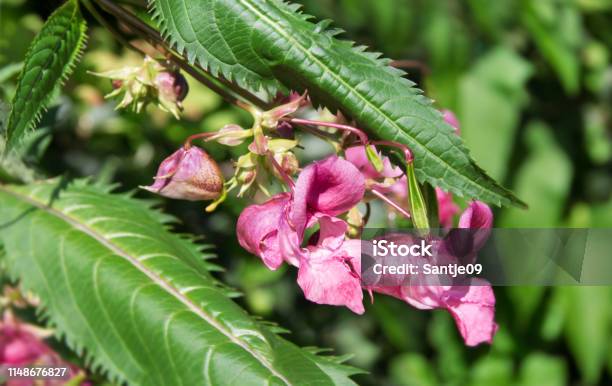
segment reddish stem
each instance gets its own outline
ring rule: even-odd
[[[411,217],[409,213],[393,200],[387,197],[382,193],[375,188],[372,188],[370,191],[380,199],[384,201],[395,209],[407,218]]]
[[[412,151],[406,146],[400,143],[390,141],[386,141],[382,140],[380,141],[375,141],[371,143],[374,145],[380,145],[394,147],[401,149],[404,154],[405,159],[407,164],[408,164],[412,163],[414,158],[413,157]]]
[[[185,141],[183,147],[188,150],[191,146],[191,142],[197,139],[210,137],[218,133],[218,131],[213,131],[215,132],[208,132],[195,134],[188,137]]]
[[[341,130],[348,131],[357,135],[364,146],[368,144],[369,140],[365,132],[361,130],[351,126],[329,122],[321,121],[317,121],[305,119],[295,118],[282,118],[282,120],[292,123],[297,124],[309,125],[316,126],[321,126],[335,128]]]

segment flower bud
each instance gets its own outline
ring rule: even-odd
[[[141,66],[126,67],[102,73],[91,73],[95,75],[111,79],[113,91],[104,97],[109,98],[124,95],[116,108],[124,108],[131,107],[137,112],[141,112],[149,103],[154,102],[163,110],[171,113],[178,119],[182,106],[181,102],[185,99],[189,89],[187,82],[184,76],[166,61],[158,61],[146,55]]]
[[[160,98],[165,98],[169,101],[176,102],[180,102],[184,100],[189,90],[188,84],[184,76],[179,71],[174,71],[172,72],[160,72],[155,78],[155,83],[159,92]]]
[[[153,184],[142,188],[169,198],[189,200],[194,201],[215,199],[222,194],[224,181],[222,174],[216,162],[203,150],[193,146],[188,148],[181,148],[164,160],[160,165]]]
[[[218,133],[206,139],[208,141],[216,140],[219,143],[228,146],[236,146],[242,144],[246,138],[253,136],[253,129],[244,129],[238,125],[234,124],[228,124],[221,128]]]
[[[261,124],[264,128],[269,129],[275,129],[278,124],[280,119],[295,112],[305,103],[306,97],[306,92],[302,95],[292,93],[292,97],[291,97],[289,102],[276,107],[270,110],[261,113]]]
[[[119,79],[112,79],[111,81],[111,85],[114,90],[119,89],[121,88],[123,84],[123,80]]]

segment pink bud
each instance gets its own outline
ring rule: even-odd
[[[180,72],[176,71],[177,72],[160,72],[155,79],[155,83],[161,96],[171,101],[180,102],[184,100],[189,90],[188,84],[184,76]]]
[[[123,80],[119,79],[113,79],[112,78],[111,83],[112,88],[116,90],[117,89],[121,88],[123,84]]]
[[[189,200],[191,201],[210,200],[218,198],[222,194],[224,181],[222,174],[216,162],[203,150],[197,147],[193,146],[186,149],[181,148],[164,160],[160,165],[153,184],[142,188],[169,198]]]

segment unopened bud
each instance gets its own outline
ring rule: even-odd
[[[244,129],[240,126],[235,124],[228,124],[222,128],[214,135],[208,138],[207,141],[215,140],[219,143],[228,146],[236,146],[242,144],[246,138],[253,136],[253,129]]]
[[[169,101],[176,102],[180,102],[184,100],[189,90],[188,84],[184,76],[178,71],[169,72],[165,71],[166,72],[160,72],[155,78],[155,83],[161,98],[165,98]]]
[[[123,80],[119,79],[113,79],[112,81],[111,79],[111,84],[112,88],[116,90],[117,89],[121,88],[123,84]]]
[[[189,200],[194,201],[215,199],[222,194],[224,180],[221,172],[216,162],[203,150],[197,147],[193,146],[186,149],[182,148],[178,150],[163,161],[160,165],[153,184],[142,188],[169,198]]]

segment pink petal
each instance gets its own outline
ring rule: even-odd
[[[493,215],[491,210],[488,205],[482,202],[478,201],[474,201],[470,203],[470,204],[462,214],[459,221],[459,228],[484,229],[491,228],[493,220]]]
[[[329,249],[338,249],[343,243],[348,226],[346,222],[338,218],[325,215],[318,216],[319,230],[318,242],[317,245]]]
[[[442,110],[443,118],[446,122],[454,128],[457,135],[460,135],[460,126],[459,122],[457,118],[453,112],[449,110]]]
[[[154,183],[150,186],[144,188],[156,193],[160,192],[163,187],[167,185],[170,181],[169,177],[173,175],[176,171],[178,166],[185,154],[185,150],[181,147],[176,151],[165,159],[161,163],[156,174],[156,178]]]
[[[345,149],[345,159],[350,162],[358,168],[365,178],[376,179],[387,177],[400,177],[403,173],[401,169],[392,165],[388,157],[378,154],[382,158],[383,166],[383,170],[380,172],[377,171],[368,159],[365,148],[364,146],[356,146]]]
[[[285,207],[289,203],[290,197],[290,193],[282,193],[272,197],[272,198],[266,202],[260,205],[252,205],[244,209],[238,220],[236,229],[239,243],[243,248],[256,255],[261,257],[267,267],[273,270],[277,269],[283,262],[283,257],[280,250],[278,234],[281,217],[284,213]]]
[[[446,307],[453,316],[466,345],[471,346],[475,346],[484,342],[491,343],[494,336],[499,326],[494,322],[495,304],[495,299],[493,291],[491,287],[486,281],[479,279],[472,279],[471,285],[464,287],[455,287],[447,293]]]
[[[292,215],[292,219],[298,228],[307,221],[307,213],[319,212],[327,215],[334,216],[347,211],[361,201],[365,192],[365,180],[357,168],[349,162],[336,156],[331,156],[323,160],[315,162],[306,167],[300,174],[296,183],[294,194],[294,209]]]
[[[459,228],[466,228],[473,229],[472,235],[474,240],[473,247],[474,252],[480,250],[484,245],[489,236],[493,221],[493,215],[491,209],[485,204],[479,201],[472,201],[470,204],[462,214],[459,221]]]
[[[216,162],[203,150],[195,146],[193,146],[188,149],[181,148],[164,160],[160,165],[157,172],[155,182],[149,186],[143,186],[142,188],[169,198],[190,200],[193,201],[214,199],[220,196],[223,189],[223,176]]]
[[[287,205],[284,209],[279,223],[278,234],[278,240],[280,252],[282,255],[283,259],[293,266],[300,267],[300,261],[305,253],[303,248],[301,246],[303,239],[304,230],[306,225],[300,225],[300,231],[298,232],[295,225],[290,221],[289,216],[291,205]]]
[[[300,262],[297,281],[308,300],[320,304],[346,306],[354,312],[361,315],[364,311],[363,302],[363,293],[359,276],[358,265],[356,261],[360,258],[357,250],[360,246],[360,240],[351,240],[344,243],[348,244],[334,251],[321,247],[310,247],[308,258]]]
[[[451,193],[448,193],[439,188],[435,188],[438,205],[438,212],[440,225],[444,228],[449,228],[453,226],[453,220],[455,215],[459,212],[459,208],[453,201]]]

